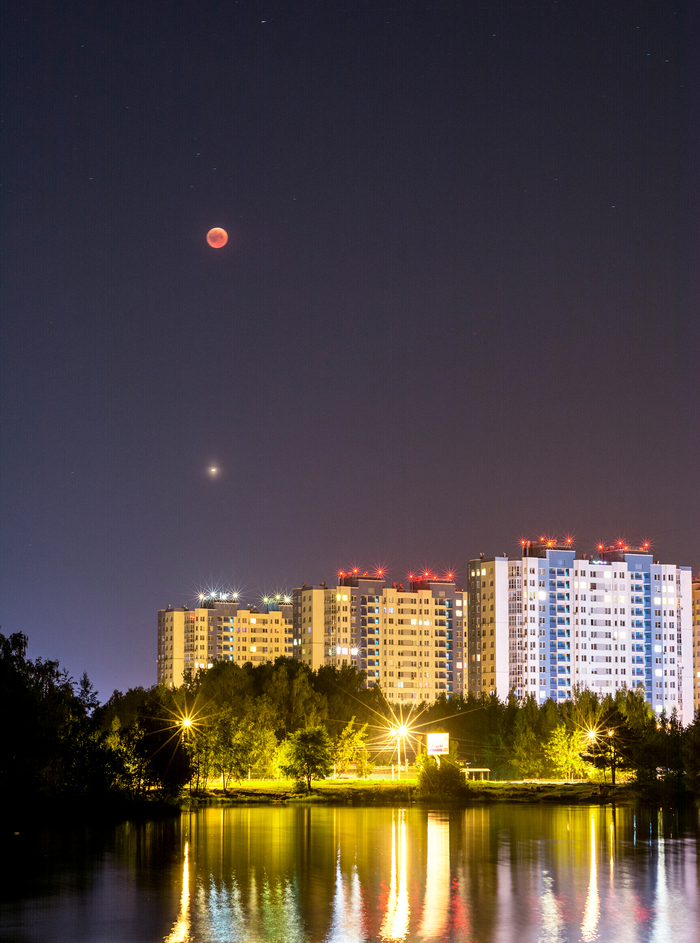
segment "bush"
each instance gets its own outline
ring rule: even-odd
[[[420,795],[448,798],[457,798],[465,796],[469,791],[464,775],[460,767],[446,757],[441,757],[439,764],[434,757],[430,757],[422,753],[417,759],[416,764],[418,771],[418,790]]]

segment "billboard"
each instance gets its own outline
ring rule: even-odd
[[[426,735],[427,745],[427,754],[433,756],[445,755],[449,754],[449,733],[429,733]]]

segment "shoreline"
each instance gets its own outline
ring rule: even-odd
[[[416,781],[396,782],[326,780],[314,782],[310,793],[298,789],[293,782],[265,781],[241,783],[227,790],[213,788],[201,794],[185,795],[177,799],[106,797],[77,800],[48,799],[41,801],[35,797],[27,804],[21,801],[10,803],[0,831],[0,841],[11,840],[45,826],[55,827],[58,821],[70,828],[86,826],[110,827],[126,821],[140,822],[171,819],[205,807],[320,805],[325,806],[366,807],[407,806],[429,808],[468,808],[472,806],[512,803],[524,806],[561,805],[581,806],[638,805],[699,808],[700,799],[689,792],[680,793],[669,790],[663,794],[650,795],[633,782],[616,785],[585,782],[489,781],[469,783],[463,792],[453,795],[419,793]]]
[[[312,784],[311,793],[295,789],[293,784],[278,782],[239,784],[226,790],[212,789],[200,795],[193,795],[182,800],[180,804],[183,810],[212,806],[261,805],[308,803],[326,805],[429,805],[437,802],[454,806],[504,802],[515,802],[525,804],[540,804],[545,803],[590,805],[631,804],[646,801],[635,785],[626,783],[617,785],[593,783],[509,782],[488,781],[469,783],[463,792],[456,795],[427,794],[419,792],[415,781],[384,783],[357,781],[340,784],[332,781],[320,781]]]

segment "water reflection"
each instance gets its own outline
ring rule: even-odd
[[[418,934],[421,939],[432,940],[438,939],[443,932],[449,911],[450,875],[449,846],[449,817],[443,813],[429,812],[427,824],[427,872],[422,916]]]
[[[543,872],[542,882],[541,910],[542,922],[542,931],[540,939],[544,943],[562,943],[563,939],[564,922],[559,910],[558,902],[554,893],[554,882],[547,872]]]
[[[340,852],[338,852],[335,876],[335,889],[331,913],[331,927],[327,939],[329,943],[363,943],[365,936],[362,890],[356,866],[352,867],[348,888],[344,882],[340,866]]]
[[[484,943],[597,943],[691,943],[699,938],[698,822],[685,822],[675,812],[635,809],[494,806],[452,810],[299,807],[206,808],[170,823],[119,826],[107,847],[71,857],[64,847],[55,856],[55,871],[42,877],[41,890],[3,903],[0,909],[0,940],[44,941],[48,939],[102,943],[118,940],[172,943],[431,943],[466,941]]]
[[[189,849],[188,842],[185,842],[180,910],[176,921],[170,933],[165,939],[165,943],[187,943],[189,936],[189,900],[190,896],[189,885],[189,866],[188,853]]]
[[[407,855],[405,810],[401,809],[392,816],[391,860],[390,883],[388,898],[384,917],[381,927],[381,939],[388,941],[398,941],[405,940],[408,929],[410,914],[407,883]]]
[[[590,862],[590,871],[588,891],[581,930],[582,940],[587,943],[596,939],[596,929],[598,922],[600,910],[600,904],[597,883],[596,848],[595,817],[591,815],[590,828],[590,848],[589,852]]]
[[[165,943],[285,941],[291,943],[368,943],[375,941],[537,940],[541,943],[565,943],[569,940],[653,941],[692,939],[698,910],[697,839],[665,841],[663,821],[655,822],[658,838],[651,846],[635,846],[636,811],[491,807],[447,812],[397,809],[332,809],[310,808],[203,810],[187,819],[190,841],[184,843],[180,912]],[[673,862],[673,876],[665,867],[668,846]],[[189,881],[198,887],[190,898]]]

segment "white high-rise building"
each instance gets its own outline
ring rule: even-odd
[[[468,687],[474,694],[494,692],[504,699],[512,689],[518,697],[533,695],[538,701],[567,699],[577,685],[604,696],[626,688],[640,689],[656,712],[677,710],[685,724],[693,717],[692,614],[691,568],[658,562],[647,548],[631,549],[624,546],[600,547],[595,555],[578,557],[572,547],[551,541],[523,542],[522,556],[471,560],[469,570]]]

